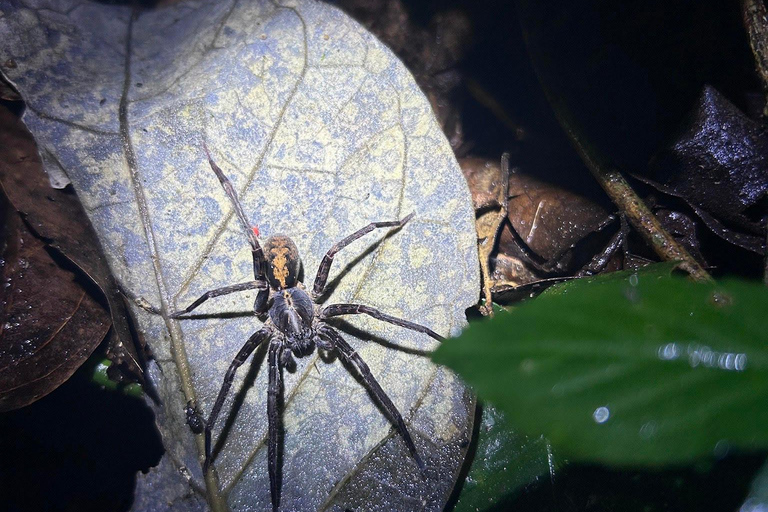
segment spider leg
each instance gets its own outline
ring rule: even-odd
[[[387,414],[388,418],[394,425],[405,442],[410,452],[422,473],[424,472],[425,466],[417,451],[414,443],[408,431],[405,423],[397,408],[372,374],[368,366],[355,350],[346,342],[341,335],[329,326],[323,326],[319,332],[321,336],[327,337],[334,345],[342,361],[354,367],[359,373],[363,380],[364,385]]]
[[[439,341],[444,341],[445,338],[425,326],[386,314],[373,307],[357,304],[333,304],[324,308],[320,314],[321,319],[337,316],[351,314],[366,314],[374,318],[418,332],[426,334]]]
[[[348,236],[335,244],[325,255],[318,269],[312,292],[314,298],[319,297],[324,290],[332,263],[335,254],[352,242],[360,238],[375,229],[386,227],[401,227],[411,220],[415,213],[412,213],[399,221],[373,222]]]
[[[278,509],[280,499],[281,485],[280,462],[281,457],[279,436],[281,425],[280,407],[283,389],[282,372],[280,362],[281,342],[273,340],[269,348],[268,363],[269,367],[268,402],[268,470],[270,482],[271,503],[274,511]]]
[[[241,224],[245,231],[251,247],[253,262],[254,276],[256,281],[264,281],[266,269],[266,260],[262,249],[253,230],[253,226],[248,220],[245,214],[236,192],[231,182],[213,160],[206,145],[202,144],[210,165],[220,182],[223,188],[233,205]]]
[[[245,283],[241,283],[207,291],[183,310],[175,312],[170,315],[170,318],[177,318],[195,309],[207,300],[211,298],[242,291],[254,289],[265,290],[269,287],[265,281],[250,281]]]
[[[212,461],[211,454],[211,433],[220,411],[233,382],[236,371],[245,361],[258,346],[262,342],[273,334],[273,329],[269,327],[265,327],[252,335],[241,348],[231,363],[225,375],[223,383],[207,421],[205,423],[205,460],[203,466],[203,472],[206,473]]]

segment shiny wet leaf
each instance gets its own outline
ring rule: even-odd
[[[561,285],[499,319],[473,324],[458,338],[448,341],[434,355],[435,360],[457,370],[483,397],[503,409],[511,425],[532,436],[543,434],[569,459],[625,465],[686,463],[699,458],[721,457],[730,452],[768,449],[768,437],[764,428],[768,415],[763,405],[768,397],[768,353],[766,349],[768,290],[758,284],[733,281],[709,286],[667,276],[669,264],[656,269],[602,276]]]
[[[750,119],[712,86],[705,86],[687,124],[671,145],[656,156],[651,167],[653,180],[651,184],[663,192],[679,197],[687,202],[712,232],[735,245],[763,254],[765,250],[765,220],[768,213],[768,204],[765,199],[768,192],[768,131],[765,126]]]
[[[512,429],[503,414],[493,407],[484,406],[478,432],[477,446],[472,464],[455,507],[454,512],[475,512],[493,509],[521,494],[525,488],[543,480],[554,480],[556,468],[560,466],[560,458],[556,459],[547,441],[542,437],[529,437]]]
[[[15,210],[5,203],[6,215],[0,266],[2,281],[0,317],[3,323],[0,327],[0,412],[16,409],[27,405],[50,393],[69,378],[88,357],[104,338],[110,326],[109,314],[79,281],[76,273],[61,266],[46,249],[46,244],[31,232]]]

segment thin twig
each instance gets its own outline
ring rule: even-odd
[[[542,44],[538,40],[542,35],[534,32],[537,28],[525,25],[536,25],[524,21],[523,12],[528,13],[533,4],[533,0],[517,0],[518,8],[523,26],[523,34],[532,63],[541,85],[558,120],[580,156],[594,177],[633,226],[650,245],[661,259],[667,261],[680,261],[679,267],[690,274],[691,278],[698,281],[711,281],[711,277],[699,264],[661,225],[655,216],[634,191],[620,172],[612,165],[604,154],[586,140],[574,116],[568,107],[563,95],[559,93],[557,75],[550,65],[551,59],[541,53]]]
[[[756,71],[762,83],[767,102],[764,111],[764,115],[768,116],[768,14],[763,0],[742,0],[741,4],[743,21],[755,61]]]
[[[768,287],[768,219],[766,219],[765,227],[766,237],[766,246],[764,258],[764,284]]]
[[[482,315],[493,317],[494,313],[493,306],[492,283],[490,268],[490,257],[494,248],[497,244],[497,240],[506,221],[508,214],[509,178],[510,174],[509,165],[510,154],[506,152],[502,154],[500,168],[500,174],[501,186],[496,199],[499,205],[499,210],[494,216],[490,212],[483,214],[483,218],[478,218],[476,227],[479,227],[480,223],[485,223],[486,218],[491,218],[494,227],[491,237],[478,242],[478,250],[480,257],[481,274],[483,283],[483,295],[485,300],[485,304],[479,308]]]
[[[489,91],[485,88],[475,79],[468,77],[465,81],[466,88],[470,95],[480,104],[486,108],[511,132],[515,134],[515,139],[519,141],[528,138],[529,132],[523,127],[523,123],[513,117]]]
[[[658,256],[665,261],[680,261],[679,268],[689,273],[694,280],[701,281],[710,281],[711,277],[701,266],[662,226],[656,217],[634,191],[619,171],[603,161],[596,149],[588,145],[573,126],[573,121],[563,108],[555,108],[557,116],[580,156],[598,182],[635,228],[652,247]]]

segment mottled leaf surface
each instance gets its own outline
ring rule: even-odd
[[[472,208],[465,182],[423,96],[405,70],[380,43],[332,7],[312,2],[189,2],[132,17],[131,9],[80,2],[3,3],[0,31],[5,42],[1,61],[15,64],[2,70],[18,87],[30,107],[25,118],[51,164],[66,170],[105,245],[113,271],[127,289],[162,308],[163,316],[139,312],[139,328],[152,345],[159,367],[153,372],[166,408],[157,411],[169,459],[181,482],[186,474],[196,485],[138,502],[175,510],[200,505],[192,489],[215,490],[203,483],[199,465],[201,444],[184,423],[184,404],[194,398],[207,415],[229,362],[259,322],[249,314],[254,295],[232,295],[205,304],[197,318],[177,321],[167,317],[210,288],[251,279],[250,253],[231,206],[205,160],[201,147],[204,140],[233,183],[251,220],[265,236],[283,232],[293,237],[303,257],[305,281],[311,282],[323,253],[338,239],[372,221],[396,219],[415,211],[414,219],[397,233],[374,232],[339,254],[331,274],[332,292],[325,302],[362,302],[427,325],[445,335],[458,332],[464,322],[464,309],[476,301],[478,282]],[[429,470],[423,479],[403,443],[358,383],[335,361],[327,363],[312,356],[300,361],[296,373],[285,375],[285,438],[281,508],[288,510],[378,510],[441,509],[452,488],[468,439],[474,401],[457,379],[412,351],[436,348],[429,338],[366,318],[351,318],[341,327],[405,417]],[[257,351],[254,363],[243,366],[214,436],[220,439],[216,461],[222,494],[234,510],[262,510],[270,508],[266,458],[266,372],[257,367],[264,355]],[[140,493],[156,491],[151,477],[139,483]]]

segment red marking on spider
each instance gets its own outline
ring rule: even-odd
[[[260,233],[258,226],[254,226],[251,228],[254,234],[254,235],[258,237]]]

